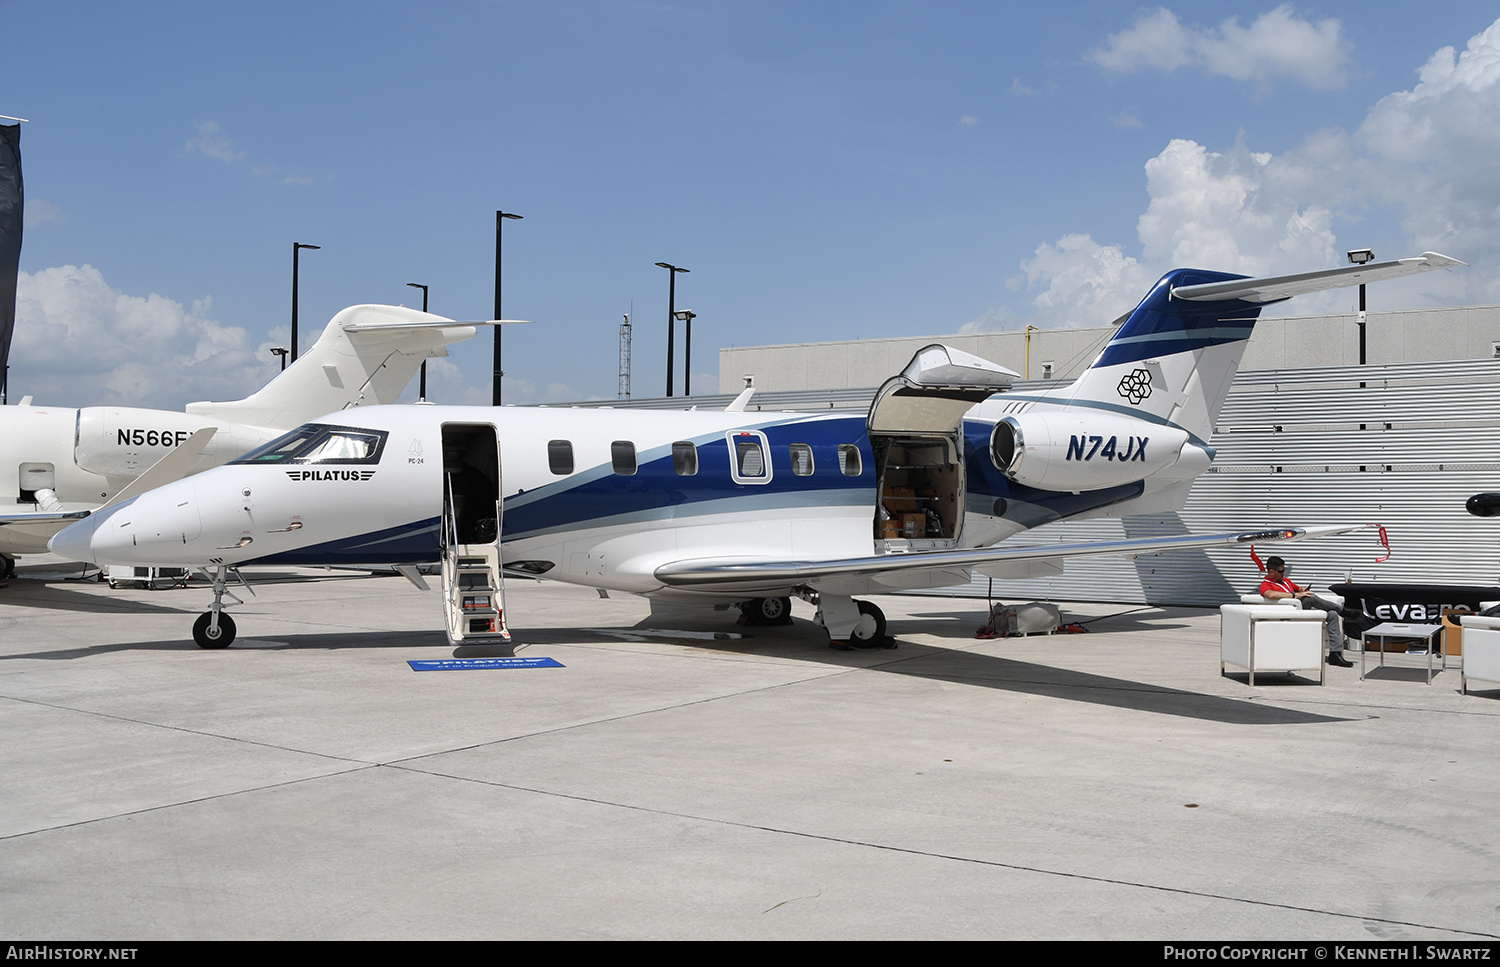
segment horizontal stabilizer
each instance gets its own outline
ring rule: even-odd
[[[1190,301],[1218,301],[1239,300],[1255,303],[1267,303],[1314,292],[1407,276],[1437,269],[1464,266],[1464,262],[1430,251],[1418,257],[1348,266],[1335,269],[1259,279],[1242,279],[1177,287],[1172,290],[1173,297]]]
[[[966,549],[887,555],[839,560],[794,562],[755,560],[704,560],[675,562],[656,568],[655,577],[668,587],[703,590],[749,592],[817,584],[830,579],[866,578],[925,570],[967,568],[1024,561],[1061,560],[1074,557],[1115,555],[1129,557],[1213,546],[1286,542],[1356,531],[1366,525],[1321,526],[1097,542]]]
[[[399,321],[395,320],[353,321],[343,324],[341,328],[346,332],[365,332],[451,329],[457,327],[481,327],[501,325],[532,324],[531,320],[508,319],[503,320],[458,321],[444,319],[438,322],[423,319]]]

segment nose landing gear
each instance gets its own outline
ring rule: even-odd
[[[236,637],[236,626],[231,616],[223,612],[223,600],[227,595],[235,604],[243,604],[242,600],[227,590],[227,576],[229,568],[225,565],[219,565],[211,575],[207,573],[213,585],[214,600],[210,610],[199,616],[193,627],[193,639],[200,648],[213,650],[227,648]],[[236,577],[244,584],[244,580],[236,571]]]

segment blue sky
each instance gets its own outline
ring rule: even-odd
[[[251,392],[274,371],[267,348],[287,340],[292,241],[322,245],[301,259],[304,345],[340,307],[361,302],[421,302],[406,281],[429,283],[433,311],[464,320],[492,312],[494,210],[524,214],[505,228],[505,314],[537,322],[506,330],[507,403],[615,396],[618,322],[635,306],[635,395],[663,392],[667,274],[655,261],[679,263],[678,306],[695,310],[693,388],[716,389],[718,347],[1110,322],[1164,271],[1180,264],[1257,274],[1331,267],[1353,246],[1394,258],[1434,247],[1475,267],[1376,290],[1371,307],[1499,302],[1500,204],[1500,32],[1493,5],[1369,3],[1355,6],[759,2],[85,3],[0,0],[10,44],[0,67],[0,113],[31,119],[21,132],[28,210],[10,394],[56,404],[124,403],[168,407]],[[489,345],[483,334],[433,370],[431,396],[442,402],[488,401]],[[1333,293],[1299,311],[1347,308]]]

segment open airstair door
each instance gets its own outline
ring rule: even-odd
[[[450,641],[456,646],[491,645],[510,655],[514,645],[504,619],[504,595],[501,553],[501,464],[495,428],[488,424],[443,424],[442,435],[444,496],[442,572],[447,630]]]
[[[875,460],[878,485],[874,527],[876,553],[891,553],[956,547],[962,532],[965,482],[962,422],[965,412],[993,394],[1008,389],[1019,374],[974,355],[936,343],[919,350],[902,372],[886,381],[875,396],[866,422]]]

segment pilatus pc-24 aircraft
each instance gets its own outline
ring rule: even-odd
[[[71,522],[100,507],[186,475],[224,463],[306,421],[338,409],[395,402],[425,358],[446,356],[446,345],[471,338],[482,323],[461,322],[399,306],[361,305],[347,308],[336,314],[312,348],[255,394],[238,401],[192,403],[182,412],[112,406],[78,408],[29,405],[0,407],[0,500],[10,507],[0,509],[0,569],[11,570],[15,554],[46,552],[48,539]],[[141,475],[205,427],[212,429],[190,453],[186,450],[145,478]]]
[[[974,572],[1007,579],[1059,572],[1062,558],[1100,554],[1136,555],[1222,544],[1290,540],[1353,528],[1296,528],[1011,549],[1000,543],[1022,530],[1062,518],[1172,511],[1215,456],[1207,440],[1262,306],[1294,295],[1463,264],[1431,252],[1415,258],[1261,280],[1187,268],[1166,274],[1126,319],[1090,367],[1069,386],[1029,393],[1007,392],[1016,373],[941,345],[928,346],[879,390],[866,416],[747,413],[743,396],[725,412],[393,406],[346,409],[302,426],[227,464],[117,504],[61,531],[50,545],[60,555],[103,563],[197,566],[213,572],[215,602],[196,622],[193,636],[202,647],[225,647],[236,630],[223,605],[230,571],[242,565],[418,564],[441,560],[450,640],[507,644],[501,580],[506,572],[685,602],[739,603],[752,620],[772,621],[785,614],[793,594],[813,603],[832,641],[862,644],[885,637],[881,610],[854,595],[967,583]]]

